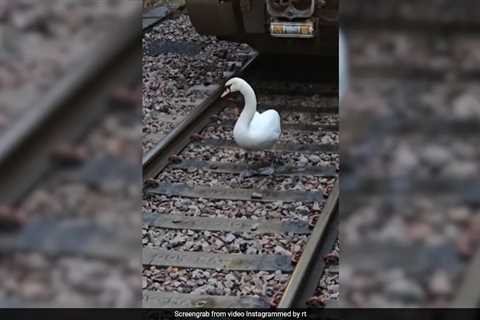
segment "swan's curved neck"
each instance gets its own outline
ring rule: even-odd
[[[257,106],[257,102],[255,94],[253,89],[246,83],[244,83],[241,87],[239,91],[240,91],[244,98],[244,102],[245,104],[243,109],[238,120],[239,123],[247,126],[251,123],[250,122],[255,114]]]

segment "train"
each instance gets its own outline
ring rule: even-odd
[[[339,0],[186,0],[186,7],[191,21],[197,32],[203,35],[212,35],[223,40],[246,43],[261,53],[274,54],[299,55],[338,56],[338,14]]]

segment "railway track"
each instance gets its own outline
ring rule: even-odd
[[[458,1],[454,4],[442,0],[433,7],[428,1],[404,1],[400,3],[392,0],[382,1],[371,0],[368,7],[351,1],[343,3],[341,8],[342,14],[342,25],[371,30],[380,27],[385,27],[391,30],[421,30],[449,32],[478,33],[480,25],[478,24],[479,12],[478,3],[473,0],[466,0]]]
[[[70,288],[69,294],[62,293],[71,275],[64,275],[63,290],[52,273],[59,275],[69,269],[68,262],[77,259],[77,267],[110,268],[114,273],[126,271],[137,258],[138,246],[135,236],[128,238],[129,232],[120,226],[116,229],[106,222],[110,214],[103,214],[101,219],[93,213],[103,209],[93,207],[101,200],[114,198],[115,191],[105,191],[103,185],[118,175],[117,185],[120,189],[136,181],[133,173],[128,179],[115,171],[115,167],[99,173],[98,168],[105,165],[105,149],[100,152],[92,145],[103,139],[108,140],[109,127],[115,119],[132,118],[126,126],[130,128],[132,119],[138,119],[138,110],[130,106],[136,103],[130,94],[140,80],[139,63],[141,55],[140,36],[131,26],[139,22],[138,11],[133,7],[128,16],[121,20],[114,34],[108,32],[92,45],[88,54],[82,62],[74,66],[48,91],[38,99],[36,108],[28,112],[13,125],[0,140],[0,173],[2,180],[0,187],[0,198],[2,217],[0,236],[0,251],[2,262],[0,274],[2,278],[9,272],[9,285],[5,285],[0,294],[0,299],[10,306],[60,306],[114,305],[133,306],[135,299],[127,298],[117,301],[91,298],[103,290],[98,286],[90,292],[86,287],[94,288],[91,280],[84,279],[84,286]],[[36,285],[35,275],[39,272],[47,279],[42,288],[43,294],[30,295],[21,290]],[[30,207],[39,196],[43,197],[44,207]],[[60,203],[76,197],[78,201],[76,205]],[[96,199],[90,192],[94,189],[103,195]],[[33,278],[17,277],[20,272],[26,272]],[[131,168],[125,163],[124,171],[132,172]],[[86,208],[84,202],[92,201],[90,208]],[[118,285],[123,286],[129,279],[123,279]],[[41,270],[43,265],[49,265],[47,270]],[[43,264],[31,262],[44,260]],[[126,218],[116,216],[121,220],[125,222]],[[117,161],[113,156],[109,161]]]
[[[480,292],[474,270],[478,269],[478,238],[474,237],[475,211],[478,206],[478,183],[466,173],[469,168],[474,172],[478,154],[476,150],[479,119],[473,108],[469,109],[468,101],[478,101],[478,64],[473,53],[478,44],[478,10],[473,10],[477,3],[470,1],[460,1],[455,3],[439,2],[436,7],[423,1],[404,1],[397,3],[390,1],[369,1],[361,5],[351,2],[344,5],[342,17],[349,40],[352,78],[351,94],[342,110],[342,125],[349,130],[342,133],[342,143],[349,152],[343,160],[342,196],[345,204],[342,208],[342,222],[345,250],[345,271],[342,304],[366,307],[395,305],[418,306],[479,306]],[[357,281],[376,284],[376,288],[353,288],[349,284]],[[463,208],[464,225],[454,214],[459,207]],[[434,225],[432,232],[416,233],[421,228],[427,229]],[[410,165],[402,167],[399,159],[404,156],[405,164],[411,160]],[[448,236],[445,235],[444,229],[456,230]],[[356,234],[356,225],[361,226],[362,234]],[[456,152],[457,148],[472,151],[468,153]],[[438,241],[436,245],[428,244],[434,238]],[[411,265],[405,261],[417,261]],[[381,32],[374,31],[381,26]]]
[[[275,63],[254,56],[235,73],[251,83],[257,94],[260,108],[275,108],[280,112],[283,122],[282,139],[271,151],[279,165],[272,175],[240,178],[240,173],[249,167],[240,159],[241,152],[230,137],[236,115],[235,109],[241,102],[236,98],[229,100],[218,99],[223,89],[223,84],[153,148],[145,154],[143,161],[144,183],[144,220],[143,243],[144,306],[149,307],[302,307],[309,301],[328,303],[320,299],[313,299],[326,265],[333,263],[325,258],[334,247],[337,237],[338,209],[338,95],[337,70],[309,79],[291,69],[289,82],[276,71]],[[249,287],[247,292],[241,293],[242,286]]]

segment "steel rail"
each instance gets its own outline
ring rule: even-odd
[[[339,192],[339,181],[337,180],[334,187],[329,196],[326,204],[319,218],[297,265],[294,270],[280,302],[277,308],[295,308],[306,307],[306,301],[313,295],[316,288],[322,275],[325,265],[323,257],[333,246],[338,234],[336,226],[338,222]]]

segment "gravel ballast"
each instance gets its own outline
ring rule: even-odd
[[[306,145],[311,144],[315,144],[319,142],[319,144],[329,145],[338,144],[339,140],[338,132],[331,132],[323,131],[319,129],[317,132],[311,131],[289,130],[288,132],[282,133],[278,141],[279,143],[300,144]],[[227,132],[221,128],[209,127],[202,131],[201,136],[206,139],[229,140],[233,140],[233,132]]]
[[[332,166],[339,167],[339,156],[337,153],[315,152],[308,154],[304,154],[296,152],[274,152],[276,161],[284,165],[299,167],[314,166],[318,167],[325,166]],[[210,146],[194,145],[188,145],[179,157],[182,159],[193,159],[209,161],[215,161],[230,163],[236,163],[244,158],[244,152],[239,149],[228,149]],[[265,151],[255,151],[253,152],[249,152],[249,156],[252,161],[264,159],[268,158]]]
[[[284,234],[265,234],[257,235],[249,232],[239,233],[211,231],[177,230],[169,230],[158,228],[148,228],[143,230],[143,242],[144,246],[155,247],[166,249],[193,252],[226,253],[234,253],[270,255],[283,255],[292,256],[302,251],[305,244],[308,238],[306,235]]]
[[[143,271],[143,288],[149,290],[158,290],[170,292],[217,295],[244,296],[258,296],[271,297],[285,289],[290,275],[280,271],[272,272],[261,271],[255,272],[231,271],[231,272],[211,270],[186,268],[146,266]]]
[[[178,15],[163,22],[144,35],[143,42],[145,53],[143,59],[143,108],[144,112],[143,143],[144,152],[148,151],[176,126],[214,90],[218,88],[218,84],[236,70],[253,54],[253,50],[246,45],[217,40],[215,37],[203,36],[196,33],[186,13],[179,13]],[[149,49],[155,47],[156,51]]]
[[[144,211],[149,212],[156,212],[159,214],[180,214],[189,216],[238,218],[249,219],[280,219],[285,222],[290,221],[307,221],[312,216],[320,213],[323,207],[323,203],[295,202],[284,202],[280,201],[274,202],[261,202],[230,200],[215,200],[200,198],[195,199],[178,197],[172,197],[161,195],[150,195],[145,197],[144,202]],[[229,210],[224,210],[224,208],[229,208]]]

